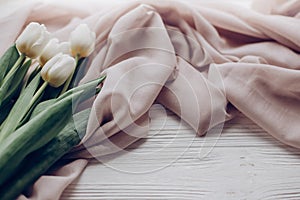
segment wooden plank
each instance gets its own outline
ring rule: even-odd
[[[291,199],[300,199],[300,154],[299,150],[286,146],[280,143],[241,114],[235,119],[225,124],[222,134],[214,133],[210,134],[205,137],[196,137],[194,131],[185,124],[179,127],[180,119],[168,111],[165,115],[163,110],[157,109],[151,115],[151,130],[148,138],[133,145],[124,152],[118,155],[101,159],[102,164],[97,161],[90,164],[79,179],[68,187],[61,198],[65,200],[70,199],[163,199]]]

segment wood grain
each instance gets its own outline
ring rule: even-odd
[[[221,134],[216,131],[204,137],[196,137],[193,130],[172,113],[154,109],[151,115],[151,130],[147,139],[138,142],[119,155],[112,157],[103,158],[102,163],[96,162],[90,164],[79,179],[66,189],[61,199],[65,200],[114,199],[252,199],[300,199],[300,151],[280,143],[244,116],[241,115],[225,124]]]

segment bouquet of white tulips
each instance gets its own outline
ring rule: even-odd
[[[24,30],[17,39],[15,44],[7,50],[0,59],[0,182],[0,199],[15,199],[25,188],[29,186],[44,173],[59,159],[73,147],[78,144],[85,133],[89,113],[89,109],[73,113],[77,105],[97,94],[100,90],[99,84],[103,81],[105,77],[77,86],[77,81],[76,77],[80,68],[84,67],[85,59],[93,52],[95,44],[95,33],[90,31],[87,25],[81,24],[71,33],[70,41],[59,43],[58,39],[51,37],[45,26],[32,21]],[[76,128],[72,119],[72,115],[77,115]]]

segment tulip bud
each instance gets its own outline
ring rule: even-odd
[[[75,59],[70,56],[65,54],[59,53],[50,59],[43,67],[41,71],[41,75],[44,81],[48,82],[49,84],[50,85],[54,87],[58,87],[62,85],[71,75],[74,72],[76,64]]]
[[[70,40],[70,44],[71,52],[72,56],[77,57],[75,56],[84,57],[88,57],[94,50],[95,46],[95,42],[96,36],[94,32],[92,32],[86,24],[81,24],[71,33]]]
[[[34,58],[38,57],[50,39],[50,34],[47,30],[45,26],[35,22],[31,22],[30,24],[26,26],[26,27],[17,39],[16,42],[16,46],[19,51],[23,54],[24,54],[30,58],[34,59]]]

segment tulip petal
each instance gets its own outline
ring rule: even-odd
[[[94,50],[95,46],[95,42],[96,36],[94,32],[92,32],[86,24],[80,24],[71,34],[70,40],[70,44],[71,52],[74,57],[79,55],[81,57],[86,57],[90,55]]]

